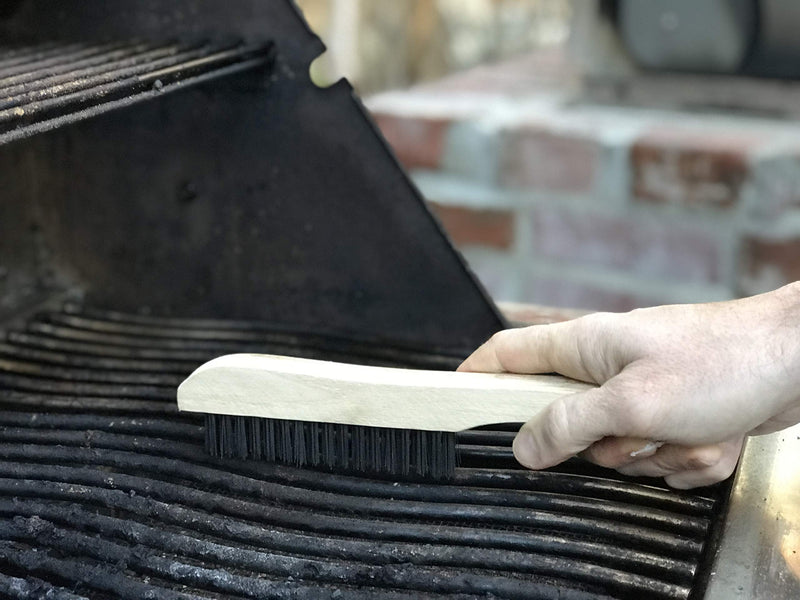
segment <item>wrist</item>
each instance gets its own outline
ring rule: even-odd
[[[777,293],[785,297],[785,301],[790,305],[793,305],[800,312],[800,281],[795,281],[784,286],[775,291]]]
[[[786,285],[770,293],[773,297],[776,304],[771,307],[774,312],[774,319],[777,326],[787,331],[790,335],[793,333],[800,333],[800,280]]]
[[[778,306],[774,308],[772,343],[776,351],[776,357],[782,366],[788,384],[795,390],[794,397],[794,405],[800,405],[800,379],[800,280],[784,286],[773,292]]]

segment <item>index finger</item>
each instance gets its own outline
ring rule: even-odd
[[[584,365],[575,332],[577,320],[557,323],[500,331],[476,350],[458,367],[458,371],[488,372],[539,373],[557,372],[572,378],[590,382],[596,382]]]

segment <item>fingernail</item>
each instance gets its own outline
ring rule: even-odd
[[[520,431],[516,436],[513,442],[512,447],[515,458],[522,464],[527,467],[534,468],[536,460],[536,453],[535,442],[532,434],[526,431]]]
[[[662,446],[664,445],[664,442],[653,442],[651,441],[637,450],[630,452],[629,456],[635,458],[643,458],[651,456]]]

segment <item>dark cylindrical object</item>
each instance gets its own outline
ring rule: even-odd
[[[758,3],[760,8],[758,37],[746,69],[747,74],[778,77],[800,77],[800,38],[797,33],[800,22],[800,3],[783,0],[762,0]]]
[[[675,0],[668,2],[656,0],[619,0],[619,30],[626,47],[636,63],[647,69],[724,73],[734,73],[739,71],[746,62],[756,36],[757,18],[757,5],[751,0],[707,0],[701,3],[690,0]]]

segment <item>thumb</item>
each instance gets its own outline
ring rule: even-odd
[[[522,465],[532,469],[542,469],[556,465],[573,456],[604,437],[615,434],[615,420],[604,397],[608,392],[601,387],[568,396],[558,399],[522,426],[513,443],[514,456]]]

